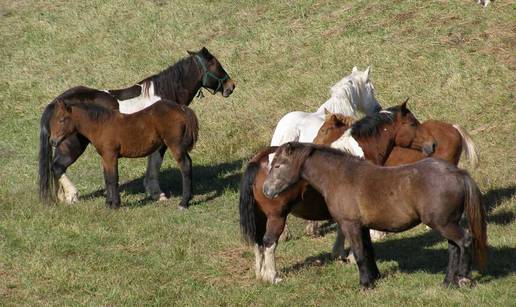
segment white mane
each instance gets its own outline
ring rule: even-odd
[[[322,105],[318,108],[317,113],[323,113],[325,109],[332,113],[340,113],[349,116],[357,116],[358,111],[368,114],[374,113],[380,107],[376,100],[372,97],[370,98],[374,101],[369,101],[369,99],[364,99],[365,83],[368,78],[370,68],[369,67],[364,71],[360,71],[355,67],[354,67],[351,74],[343,78],[330,88],[330,93],[331,97]]]

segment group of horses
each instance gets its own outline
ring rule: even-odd
[[[274,283],[279,281],[275,263],[275,250],[281,235],[287,235],[286,222],[288,213],[312,221],[307,228],[312,234],[317,233],[317,220],[332,220],[338,224],[337,238],[333,250],[335,257],[347,258],[344,247],[344,237],[350,241],[351,252],[359,268],[360,285],[371,288],[380,274],[376,265],[370,235],[375,231],[399,232],[423,223],[435,229],[448,240],[450,257],[444,284],[461,285],[471,283],[471,245],[475,246],[475,254],[480,268],[484,262],[487,243],[485,217],[478,188],[467,172],[456,168],[463,150],[474,167],[478,162],[475,147],[467,132],[459,126],[433,120],[420,123],[407,107],[407,102],[385,109],[376,100],[369,68],[362,72],[355,67],[350,74],[331,87],[331,96],[315,113],[293,112],[286,115],[277,124],[270,146],[259,152],[250,160],[242,177],[239,208],[241,230],[246,240],[255,245],[256,275],[258,279]],[[197,141],[199,120],[188,106],[196,95],[202,95],[202,89],[229,97],[235,89],[235,84],[217,59],[205,47],[158,73],[124,89],[102,90],[80,86],[65,91],[46,106],[40,121],[39,194],[43,202],[59,201],[70,203],[78,201],[78,191],[65,173],[91,142],[102,159],[106,191],[106,204],[112,208],[120,208],[118,158],[149,157],[144,182],[146,193],[155,200],[167,200],[158,182],[159,171],[167,148],[178,164],[182,175],[182,198],[178,208],[186,209],[192,196],[192,163],[189,153]],[[458,226],[465,209],[471,234]],[[366,116],[358,119],[360,112]]]
[[[331,254],[335,257],[350,259],[358,265],[361,287],[370,288],[380,276],[375,260],[371,237],[382,238],[386,232],[401,232],[423,223],[439,232],[448,241],[449,261],[444,284],[463,286],[471,284],[472,247],[480,270],[485,264],[487,244],[486,222],[479,189],[467,172],[456,167],[463,151],[474,168],[478,163],[478,156],[472,139],[462,127],[431,119],[421,124],[407,107],[407,101],[397,106],[383,109],[375,98],[373,86],[369,78],[370,68],[363,71],[353,68],[352,73],[331,87],[331,97],[313,113],[293,112],[286,115],[279,121],[269,146],[251,158],[243,175],[240,190],[240,226],[245,239],[255,247],[255,272],[257,279],[273,283],[280,281],[275,265],[275,250],[280,239],[287,232],[286,219],[289,214],[308,220],[332,220],[337,223],[337,237]],[[464,231],[459,225],[464,211],[469,223],[469,231]],[[317,222],[310,222],[306,231],[313,235],[317,233]],[[350,241],[350,255],[345,254],[344,237]],[[360,111],[366,116],[357,120]]]

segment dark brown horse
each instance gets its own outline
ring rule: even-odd
[[[192,196],[191,187],[191,173],[192,167],[191,160],[188,154],[196,142],[198,133],[198,122],[194,112],[186,106],[177,104],[171,101],[160,100],[144,110],[128,115],[90,103],[78,102],[69,102],[57,100],[53,105],[54,110],[49,121],[49,132],[48,139],[40,150],[51,155],[44,161],[51,161],[52,152],[50,146],[58,146],[61,142],[74,133],[79,133],[88,139],[93,145],[102,158],[107,197],[106,202],[109,207],[116,208],[120,207],[120,199],[118,183],[118,157],[132,158],[145,157],[160,148],[167,148],[180,166],[182,177],[183,190],[180,208],[186,208]],[[51,168],[50,163],[46,167]]]
[[[393,167],[380,167],[370,162],[335,149],[311,144],[288,143],[278,148],[269,173],[263,185],[263,193],[272,200],[283,191],[303,180],[307,182],[324,196],[330,215],[344,234],[348,238],[358,266],[361,286],[365,288],[371,288],[380,276],[369,234],[369,229],[394,232],[401,232],[423,223],[439,232],[449,243],[449,260],[444,285],[471,285],[471,244],[473,243],[478,266],[481,270],[486,262],[487,238],[485,215],[478,187],[468,173],[445,161],[430,158],[408,165]],[[268,216],[263,241],[266,250],[275,247],[288,215],[291,210],[287,204],[280,208],[276,208],[277,215]],[[459,222],[465,210],[471,234],[460,227]]]
[[[269,170],[269,160],[268,155],[273,152],[274,148],[268,148],[254,156],[248,164],[247,168],[243,175],[240,190],[240,214],[242,229],[248,238],[254,238],[250,241],[255,243],[256,269],[256,278],[275,283],[277,279],[275,271],[270,271],[271,265],[264,265],[265,258],[269,262],[271,250],[264,247],[263,240],[266,225],[270,222],[269,217],[273,218],[282,212],[284,206],[288,206],[294,215],[306,219],[325,220],[331,218],[322,196],[310,186],[301,182],[284,191],[273,200],[264,197],[262,185]],[[360,139],[377,140],[363,143],[368,145],[362,148],[358,147],[359,152],[353,152],[357,154],[361,153],[380,161],[386,157],[394,145],[403,146],[410,146],[411,142],[414,137],[418,122],[407,108],[406,102],[401,105],[389,108],[384,112],[367,116],[353,124],[349,135],[336,144],[340,149],[353,151],[357,149],[358,144],[356,140]],[[344,247],[335,245],[334,252],[345,258]]]
[[[230,96],[235,88],[235,84],[230,78],[220,63],[205,47],[197,52],[189,52],[189,56],[181,60],[158,74],[150,76],[128,88],[116,90],[99,90],[82,86],[71,88],[60,95],[46,107],[41,119],[40,130],[40,143],[44,143],[48,137],[49,131],[49,121],[53,115],[54,105],[57,100],[72,104],[78,102],[95,104],[110,109],[129,114],[139,111],[162,99],[174,101],[182,105],[189,105],[194,97],[203,88],[226,97]],[[58,195],[60,199],[70,203],[77,200],[77,190],[65,174],[68,167],[75,162],[91,141],[79,133],[74,133],[61,142],[56,149],[50,169],[46,166],[49,162],[44,159],[49,157],[46,152],[40,152],[39,161],[39,188],[40,198],[46,202],[51,197],[49,187],[53,179],[50,175],[51,170],[58,180],[60,186]],[[166,146],[152,153],[149,157],[144,183],[146,191],[153,199],[166,199],[159,186],[158,176]],[[47,148],[40,145],[42,149]]]

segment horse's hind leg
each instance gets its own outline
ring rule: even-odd
[[[106,203],[108,207],[116,209],[120,207],[119,183],[118,168],[118,160],[116,156],[113,152],[112,154],[105,155],[101,158],[103,158],[103,165],[105,182],[106,192]]]
[[[76,188],[65,173],[68,167],[75,162],[78,158],[85,150],[90,141],[80,134],[73,134],[67,138],[56,148],[54,158],[52,164],[52,170],[55,177],[59,182],[58,199],[67,203],[72,203],[78,201],[78,192]]]
[[[276,283],[282,280],[277,276],[275,261],[275,252],[277,244],[279,237],[283,231],[285,225],[286,219],[285,217],[269,216],[267,220],[266,231],[263,240],[263,244],[264,248],[263,255],[264,255],[263,264],[261,270],[261,276],[262,280],[272,283]]]
[[[456,284],[458,271],[460,251],[458,246],[451,240],[448,240],[448,250],[449,256],[448,265],[445,278],[443,282],[445,286],[448,286]]]
[[[192,196],[192,162],[189,154],[179,146],[169,147],[173,156],[177,162],[180,168],[182,177],[182,199],[179,205],[179,209],[184,209],[188,208],[188,204]]]
[[[144,179],[144,185],[146,192],[152,199],[161,201],[162,200],[166,200],[167,198],[160,188],[159,183],[159,176],[160,170],[167,147],[164,145],[157,150],[148,157],[147,168],[146,173]]]
[[[472,238],[469,232],[465,232],[455,223],[451,223],[445,226],[436,226],[435,229],[443,236],[454,243],[456,247],[449,248],[450,254],[449,261],[454,261],[448,264],[448,270],[444,282],[445,286],[451,284],[461,286],[472,284],[471,277],[471,264],[472,260],[471,249]]]

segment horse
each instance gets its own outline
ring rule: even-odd
[[[188,208],[188,203],[192,196],[191,187],[191,174],[192,168],[191,159],[188,153],[193,147],[196,142],[198,134],[198,121],[196,115],[189,107],[166,100],[160,100],[141,111],[131,114],[126,114],[87,102],[74,102],[58,100],[53,105],[52,116],[49,120],[49,133],[40,150],[47,153],[45,160],[47,169],[51,167],[52,155],[51,146],[57,147],[72,134],[79,133],[91,142],[102,159],[106,191],[106,205],[111,208],[120,208],[120,199],[118,181],[118,157],[135,158],[144,157],[159,149],[167,148],[180,166],[183,187],[182,198],[178,208],[183,209]]]
[[[239,207],[241,228],[243,232],[249,234],[245,237],[252,237],[255,244],[256,278],[274,283],[279,280],[275,272],[270,270],[273,266],[264,263],[264,259],[269,262],[275,260],[270,257],[271,250],[263,248],[263,237],[266,227],[269,223],[269,217],[279,214],[275,211],[287,205],[295,216],[305,219],[327,220],[331,218],[323,197],[310,186],[302,183],[293,186],[279,195],[274,199],[268,199],[263,193],[263,183],[269,170],[269,154],[274,152],[275,147],[269,147],[255,155],[249,162],[241,180]],[[403,104],[389,108],[382,112],[367,116],[353,124],[350,129],[351,133],[344,139],[337,142],[333,142],[331,146],[337,147],[342,150],[347,150],[356,155],[364,156],[364,152],[369,155],[374,153],[379,156],[374,159],[380,159],[387,156],[389,151],[394,145],[403,146],[409,146],[414,137],[418,122],[406,106],[406,100]],[[341,257],[345,257],[343,244],[334,246],[334,253],[338,253]],[[364,143],[363,151],[359,146],[355,138],[376,140]],[[345,125],[349,125],[352,121],[348,121]]]
[[[40,121],[40,144],[45,143],[49,133],[49,122],[52,117],[56,101],[62,101],[69,103],[84,102],[98,105],[113,110],[118,110],[122,113],[129,114],[139,111],[162,99],[171,100],[183,105],[189,105],[197,93],[201,93],[202,87],[213,94],[221,93],[223,97],[229,97],[235,88],[235,84],[215,56],[214,56],[204,47],[196,52],[188,51],[189,56],[178,61],[178,62],[157,74],[148,77],[128,88],[112,90],[102,90],[81,86],[70,88],[58,96],[45,108]],[[39,146],[43,151],[39,153],[39,197],[44,202],[52,201],[56,198],[50,188],[55,175],[59,185],[57,197],[62,201],[72,203],[78,200],[78,191],[65,173],[68,167],[75,162],[91,141],[79,133],[68,136],[56,148],[51,167],[47,168],[45,146]],[[167,200],[159,185],[158,176],[166,148],[161,148],[149,156],[144,182],[146,193],[156,200]]]
[[[446,161],[430,158],[412,164],[394,167],[381,167],[363,159],[338,150],[318,145],[290,142],[278,148],[270,170],[263,183],[263,192],[266,197],[273,199],[290,186],[297,184],[300,180],[304,180],[324,196],[329,213],[349,240],[358,265],[360,285],[364,288],[372,288],[380,273],[376,265],[374,252],[369,233],[369,228],[393,232],[402,232],[423,223],[432,228],[448,240],[449,261],[444,281],[445,286],[461,286],[473,284],[471,273],[472,267],[471,245],[473,244],[477,267],[482,270],[486,262],[487,238],[485,210],[482,204],[482,195],[477,185],[467,172]],[[263,241],[265,249],[272,252],[272,258],[287,216],[291,210],[287,204],[280,208],[275,208],[275,214],[268,216]],[[463,211],[467,213],[469,232],[462,229],[459,224]],[[252,226],[245,230],[249,240],[254,240]]]
[[[370,66],[364,71],[360,71],[354,66],[351,74],[345,77],[330,88],[331,97],[313,113],[302,112],[300,111],[291,112],[282,117],[276,126],[270,145],[273,146],[278,146],[290,141],[308,142],[312,142],[323,122],[325,118],[325,110],[335,113],[340,113],[345,115],[357,117],[359,112],[369,115],[376,113],[381,107],[374,95],[374,87],[369,77],[370,71]]]
[[[384,164],[387,166],[391,166],[412,163],[429,156],[447,161],[457,166],[463,151],[468,162],[469,161],[472,168],[477,168],[479,161],[478,152],[472,139],[467,130],[456,124],[450,124],[442,121],[432,120],[427,120],[418,127],[412,148],[407,148],[395,147]]]

